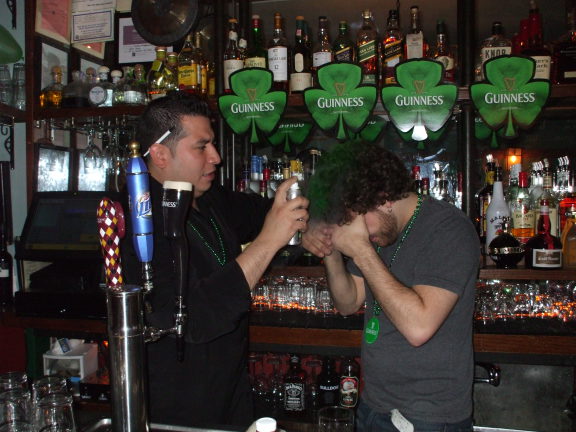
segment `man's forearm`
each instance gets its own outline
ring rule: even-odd
[[[341,253],[335,251],[330,255],[325,257],[324,261],[326,269],[328,283],[334,302],[336,309],[343,315],[349,315],[355,313],[360,307],[364,299],[363,293],[359,293],[350,273],[346,270],[343,258]]]

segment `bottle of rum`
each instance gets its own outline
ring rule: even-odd
[[[525,265],[527,268],[540,269],[557,269],[562,267],[562,245],[559,238],[551,234],[550,229],[551,223],[548,210],[548,202],[545,198],[540,201],[540,213],[537,225],[537,234],[529,240],[525,245]]]
[[[357,34],[356,44],[358,55],[358,62],[362,69],[363,76],[362,83],[365,84],[377,85],[379,74],[379,64],[380,60],[379,39],[378,33],[370,10],[366,9],[362,13],[363,21],[362,25]]]
[[[335,62],[349,62],[356,63],[356,53],[355,46],[351,39],[349,35],[349,30],[347,21],[339,21],[339,34],[333,45],[333,54]]]
[[[306,399],[306,381],[307,375],[305,371],[301,366],[300,361],[300,356],[296,354],[291,354],[289,362],[289,369],[284,378],[284,408],[286,415],[290,417],[299,416],[305,411],[306,407],[305,401]]]
[[[236,18],[230,18],[228,21],[228,41],[227,46],[224,52],[223,70],[224,88],[225,92],[230,92],[230,83],[229,78],[231,74],[243,68],[244,64],[241,53],[238,46],[238,35],[237,24],[238,22]]]
[[[524,245],[530,238],[534,236],[535,221],[534,210],[532,206],[528,189],[528,173],[525,171],[520,171],[518,179],[518,190],[513,201],[510,202],[510,207],[512,222],[511,234],[518,239]]]
[[[512,44],[511,40],[505,37],[502,24],[499,20],[492,24],[492,35],[482,42],[480,52],[482,68],[481,71],[481,77],[484,78],[484,68],[483,66],[485,62],[495,57],[503,55],[510,55],[512,50]]]
[[[4,307],[12,303],[13,299],[13,259],[7,249],[7,245],[5,231],[3,226],[0,226],[0,306]]]
[[[293,53],[293,59],[291,63],[290,86],[290,91],[293,93],[299,93],[312,86],[311,59],[311,52],[305,38],[304,27],[305,21],[303,16],[297,16],[296,19],[295,42]]]
[[[267,66],[267,53],[265,45],[265,41],[263,31],[261,24],[261,20],[259,15],[252,15],[252,29],[249,40],[247,54],[243,65],[247,68],[253,67],[266,68]]]
[[[411,20],[410,32],[405,37],[405,59],[422,58],[427,57],[429,47],[424,37],[424,36],[420,20],[420,14],[418,6],[413,6],[410,8]]]
[[[339,399],[339,405],[346,408],[355,408],[357,404],[359,396],[360,380],[360,366],[353,357],[346,357],[342,362],[340,368]]]
[[[568,31],[554,44],[553,51],[553,66],[554,70],[553,77],[554,82],[560,84],[576,83],[576,7],[571,6],[567,14]]]
[[[326,16],[319,16],[318,33],[318,38],[313,50],[312,63],[312,68],[314,75],[320,66],[330,63],[333,61],[332,45],[330,40],[328,24],[328,20]]]
[[[448,82],[455,82],[455,58],[449,44],[445,24],[443,20],[438,20],[436,25],[437,41],[433,56],[434,60],[439,61],[444,67],[444,80]]]
[[[395,71],[395,67],[399,62],[403,60],[404,50],[404,38],[399,26],[399,17],[398,10],[394,9],[390,9],[387,24],[386,34],[383,39],[382,72],[383,85],[396,84]]]
[[[536,5],[535,0],[530,0],[531,5],[529,15],[529,40],[527,48],[522,51],[522,54],[533,58],[536,63],[534,74],[534,78],[550,80],[551,60],[551,52],[543,45],[542,24],[541,15],[537,6]]]
[[[178,82],[179,90],[191,93],[196,93],[198,89],[198,79],[197,64],[194,57],[194,53],[193,34],[189,33],[186,37],[183,45],[178,55]]]
[[[274,28],[272,37],[268,45],[268,68],[273,72],[273,89],[278,90],[289,91],[289,86],[288,74],[289,68],[289,45],[284,33],[282,22],[282,17],[280,13],[275,13],[274,18]]]
[[[62,84],[62,68],[59,66],[53,66],[51,71],[52,77],[52,84],[44,88],[40,93],[40,108],[59,108],[62,104],[62,90],[64,90],[64,86]]]
[[[498,166],[495,169],[494,176],[493,193],[492,198],[486,210],[486,238],[485,242],[486,248],[486,252],[488,255],[488,248],[492,240],[502,232],[503,224],[509,222],[510,218],[510,209],[504,198],[502,168]]]

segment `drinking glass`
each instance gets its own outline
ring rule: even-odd
[[[76,428],[72,404],[72,396],[61,394],[50,394],[41,399],[36,406],[35,423],[36,421],[35,429],[39,432],[76,432]]]
[[[349,409],[337,406],[322,407],[318,413],[318,432],[353,432],[354,428],[354,412]]]
[[[53,375],[51,376],[45,376],[33,382],[32,387],[32,393],[34,402],[37,403],[43,398],[51,394],[68,394],[67,382],[65,377],[61,376]]]
[[[13,106],[21,110],[25,110],[26,106],[26,98],[25,75],[24,63],[14,63],[13,68],[12,76],[13,86]]]
[[[16,371],[12,371],[6,373],[0,374],[0,392],[17,388],[28,389],[28,380],[27,376],[25,372]]]
[[[10,75],[10,71],[7,64],[2,64],[0,67],[0,102],[8,105],[12,105],[13,95],[13,87],[12,80]]]
[[[15,421],[13,422],[5,423],[1,425],[0,426],[0,432],[34,432],[33,425],[27,422],[19,421]]]
[[[15,422],[23,422],[30,423],[32,417],[31,396],[29,391],[21,388],[14,388],[0,393],[0,424]]]

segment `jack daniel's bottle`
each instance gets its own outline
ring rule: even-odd
[[[302,368],[300,364],[300,358],[297,354],[293,354],[290,356],[289,369],[284,378],[284,409],[288,417],[294,416],[297,417],[305,411],[306,407],[305,403],[306,393],[306,373]]]

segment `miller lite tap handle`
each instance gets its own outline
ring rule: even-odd
[[[133,230],[133,243],[135,251],[139,260],[143,265],[143,288],[148,293],[152,288],[152,270],[151,263],[153,256],[153,230],[152,207],[149,183],[148,169],[143,159],[140,155],[140,146],[135,140],[129,144],[130,154],[127,165],[126,174],[126,179],[129,197],[130,214]]]
[[[123,282],[121,267],[120,249],[119,244],[125,233],[125,224],[124,213],[122,207],[119,203],[113,201],[108,198],[104,197],[99,204],[97,211],[97,221],[99,237],[105,264],[105,272],[108,287],[113,288],[121,286]]]
[[[175,316],[175,323],[177,347],[177,357],[178,361],[183,361],[184,355],[184,336],[186,317],[186,295],[188,279],[188,248],[187,239],[185,233],[185,221],[189,210],[193,192],[192,184],[187,182],[165,181],[163,185],[163,197],[162,204],[164,224],[164,234],[168,239],[172,247],[174,258],[174,267],[178,282],[176,288],[175,301],[176,305]]]

